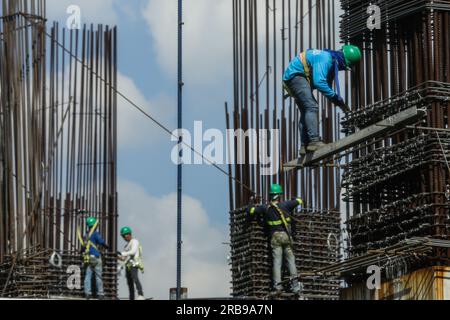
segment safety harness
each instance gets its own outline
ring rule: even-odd
[[[144,272],[144,268],[142,256],[142,247],[140,243],[139,241],[139,249],[138,247],[139,254],[139,258],[135,260],[135,256],[129,256],[127,260],[124,263],[125,267],[126,265],[127,270],[129,270],[133,267],[135,267],[139,269],[143,274]]]
[[[98,225],[98,220],[90,230],[88,234],[86,240],[86,244],[81,235],[81,232],[79,228],[77,228],[77,233],[79,240],[81,244],[85,249],[83,256],[83,261],[85,265],[89,264],[90,262],[90,256],[89,252],[91,247],[98,251],[98,249],[90,240]]]
[[[280,218],[280,220],[278,221],[268,221],[269,225],[283,225],[287,234],[288,234],[291,243],[295,242],[293,240],[289,226],[289,224],[291,221],[291,219],[290,218],[285,216],[284,212],[280,209],[278,205],[274,203],[271,203],[269,207],[270,207],[274,208],[277,213],[279,214]]]

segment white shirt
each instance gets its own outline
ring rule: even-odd
[[[133,238],[125,245],[124,250],[126,251],[122,252],[122,254],[123,257],[129,257],[134,260],[137,261],[139,261],[140,256],[140,252],[139,247],[140,245],[138,240]]]

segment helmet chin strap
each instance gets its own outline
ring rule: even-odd
[[[278,201],[280,199],[280,195],[273,195],[272,197],[272,201]]]

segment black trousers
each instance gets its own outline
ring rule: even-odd
[[[129,289],[129,294],[130,300],[135,300],[135,285],[139,296],[144,296],[142,286],[139,280],[138,275],[139,269],[134,267],[130,267],[132,268],[126,268],[126,276],[127,282]]]

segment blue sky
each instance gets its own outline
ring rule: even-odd
[[[176,230],[176,167],[171,160],[171,151],[174,146],[169,137],[125,102],[119,102],[119,162],[118,166],[120,225],[130,225],[135,231],[136,237],[142,242],[147,272],[142,276],[146,296],[167,300],[170,287],[175,286]],[[105,23],[118,26],[119,72],[119,90],[146,109],[150,113],[172,129],[176,129],[176,95],[177,91],[176,70],[177,18],[176,1],[158,0],[98,0],[94,1],[78,0],[47,0],[47,11],[49,21],[57,20],[64,26],[69,15],[65,12],[69,5],[78,5],[81,10],[81,23]],[[232,96],[231,17],[231,2],[226,0],[215,1],[213,7],[208,0],[185,1],[186,26],[185,47],[184,127],[191,131],[194,121],[201,120],[205,128],[225,129],[224,103],[227,98]],[[184,223],[183,285],[189,288],[190,297],[219,296],[229,296],[230,276],[227,264],[228,247],[221,243],[228,242],[228,178],[214,168],[205,166],[186,166],[184,170],[184,190],[185,194]],[[120,279],[120,296],[127,296],[125,281]]]

